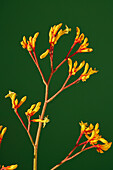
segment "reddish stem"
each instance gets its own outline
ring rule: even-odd
[[[66,85],[71,76],[70,74],[69,74],[66,80],[60,90],[54,95],[49,99],[48,98],[47,103],[49,103],[51,101],[60,93],[65,89],[65,85]]]
[[[33,56],[31,52],[30,50],[29,53],[31,57],[36,65],[39,71],[43,81],[46,86],[47,83],[42,72],[37,59],[35,51],[33,51],[34,57]],[[34,58],[35,56],[35,60]]]
[[[65,161],[67,161],[75,157],[79,154],[83,152],[84,151],[88,150],[92,148],[95,148],[97,146],[95,145],[88,147],[82,150],[74,155],[70,157]]]
[[[74,147],[65,159],[69,158],[69,157],[74,151],[77,147],[83,144],[84,144],[84,142],[80,144],[78,144],[80,140],[84,133],[85,132],[82,132],[79,137],[77,141],[75,146]],[[85,141],[85,143],[86,143],[86,142]]]
[[[69,56],[68,58],[70,58],[78,53],[78,51],[76,51],[76,52]]]
[[[76,54],[78,53],[76,52],[70,56],[69,55],[72,50],[74,47],[78,42],[75,43],[74,41],[74,43],[71,47],[65,58],[53,71],[53,73],[57,71],[60,66],[69,58],[70,58]]]
[[[36,64],[36,61],[34,57],[33,56],[31,51],[29,51],[29,53],[35,64]]]
[[[31,117],[29,115],[28,120],[28,131],[30,131],[31,120],[30,119]]]
[[[50,43],[50,57],[51,69],[52,74],[53,72],[53,57],[54,45],[53,47]]]
[[[17,116],[22,124],[26,131],[28,131],[28,130],[24,123],[22,119],[18,113],[17,109],[14,109],[15,112]]]
[[[65,89],[73,85],[74,84],[75,84],[81,80],[79,77],[77,80],[66,86],[63,88]]]
[[[24,123],[22,119],[18,113],[17,109],[14,109],[15,112],[20,121],[25,129],[30,139],[33,146],[34,146],[34,143],[30,133]]]

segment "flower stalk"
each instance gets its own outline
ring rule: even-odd
[[[49,43],[50,47],[41,55],[40,54],[40,59],[44,59],[49,53],[50,57],[50,64],[51,70],[49,78],[46,82],[46,80],[43,74],[39,64],[37,56],[36,57],[35,46],[36,40],[39,34],[39,32],[35,33],[36,34],[32,37],[30,36],[28,41],[26,41],[26,37],[24,35],[23,40],[21,43],[22,47],[28,51],[40,74],[42,79],[45,86],[45,98],[42,110],[41,115],[39,115],[39,119],[31,119],[31,117],[40,109],[41,101],[36,104],[31,105],[31,107],[25,113],[27,117],[28,121],[28,125],[27,128],[20,116],[17,109],[25,102],[26,98],[26,96],[25,96],[21,99],[19,105],[18,103],[18,99],[16,99],[16,93],[9,91],[9,94],[4,97],[10,97],[12,103],[12,107],[14,110],[16,114],[26,131],[29,137],[34,149],[33,168],[33,170],[37,170],[37,158],[39,143],[40,136],[43,124],[43,129],[48,122],[49,122],[48,116],[44,118],[45,113],[47,106],[47,104],[51,101],[59,94],[64,90],[79,82],[80,81],[84,82],[93,74],[99,72],[95,69],[89,68],[89,64],[84,62],[83,60],[77,68],[78,64],[76,60],[72,68],[72,61],[73,60],[69,59],[78,53],[88,52],[92,52],[93,50],[92,48],[88,48],[89,42],[88,44],[88,40],[87,36],[84,40],[84,33],[80,34],[80,30],[77,26],[76,29],[76,36],[73,43],[66,56],[61,63],[60,63],[54,68],[53,62],[53,58],[54,46],[55,46],[62,35],[67,34],[71,31],[71,28],[70,28],[66,25],[64,30],[60,29],[62,25],[62,23],[59,24],[54,26],[50,28],[49,35]],[[87,123],[83,123],[82,120],[80,124],[81,128],[81,131],[78,139],[74,147],[73,148],[65,158],[65,159],[51,169],[51,170],[55,170],[65,162],[75,157],[84,151],[85,151],[92,148],[97,148],[98,152],[102,153],[107,150],[111,147],[111,143],[108,143],[105,139],[100,136],[99,135],[98,122],[95,126],[95,129],[91,123],[87,128]],[[50,82],[54,73],[67,61],[68,61],[69,71],[68,75],[64,83],[61,87],[52,97],[48,98],[49,88]],[[30,127],[32,122],[39,122],[38,126],[37,131],[35,142],[34,142],[30,133]],[[84,67],[85,66],[83,73],[79,76],[76,80],[69,84],[67,84],[72,75],[73,76],[81,69]],[[78,50],[71,54],[72,50],[75,46],[78,43],[82,43],[78,49]],[[81,150],[73,155],[72,155],[78,146],[83,146]],[[81,137],[82,139],[83,133],[87,139],[88,140],[81,143],[80,144]],[[97,144],[98,141],[102,141],[103,145]],[[88,143],[93,146],[86,147]]]

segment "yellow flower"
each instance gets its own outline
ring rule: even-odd
[[[90,134],[91,133],[94,126],[91,124],[90,123],[89,127],[86,126],[88,126],[87,122],[85,123],[83,123],[82,121],[79,123],[81,127],[81,133],[84,132],[86,134]]]
[[[58,40],[61,36],[65,34],[68,34],[70,30],[71,31],[71,28],[68,28],[68,26],[66,25],[66,29],[65,30],[60,29],[62,25],[62,23],[59,24],[58,25],[54,25],[53,27],[51,27],[50,31],[49,31],[49,42],[53,47],[57,43]],[[58,32],[59,29],[61,30]],[[58,33],[57,32],[58,32]],[[57,35],[56,35],[57,34]]]
[[[73,42],[77,43],[81,43],[82,42],[84,38],[84,35],[83,32],[80,36],[80,31],[79,27],[76,27],[76,34],[75,41]]]
[[[38,104],[34,104],[30,107],[31,108],[26,111],[28,112],[25,112],[26,116],[30,116],[30,117],[34,115],[35,113],[39,111],[41,103],[41,102],[36,103]]]
[[[87,37],[83,40],[85,41],[82,43],[77,51],[78,53],[87,52],[92,52],[94,50],[92,48],[88,48],[86,47],[90,44],[86,42],[88,42],[88,38]]]
[[[7,129],[7,127],[6,127],[2,129],[3,126],[1,124],[0,129],[1,133],[0,134],[0,144],[1,144],[3,137]],[[2,131],[1,132],[1,130],[2,130]]]
[[[97,144],[98,141],[102,141],[103,138],[104,142],[106,140],[99,135],[99,128],[98,130],[99,126],[98,122],[95,126],[94,130],[93,128],[93,124],[92,127],[92,128],[90,132],[90,133],[85,133],[85,137],[87,138],[90,143],[90,144],[95,145],[93,144]],[[91,136],[87,135],[89,134],[90,134],[91,132]]]
[[[12,108],[15,109],[19,108],[26,100],[27,97],[25,96],[21,99],[19,103],[18,104],[18,99],[14,99],[16,98],[16,93],[11,91],[8,92],[10,93],[6,95],[5,98],[10,97],[10,98],[12,102]]]
[[[85,65],[85,61],[81,62],[80,65],[77,67],[77,61],[74,62],[74,65],[72,69],[72,60],[70,58],[68,59],[69,71],[70,74],[75,75],[77,71],[78,72]],[[76,67],[77,67],[77,68]]]
[[[84,132],[87,127],[88,124],[87,123],[83,123],[82,121],[79,123],[81,127],[81,133]]]
[[[92,70],[92,67],[89,69],[89,64],[87,62],[85,66],[84,72],[81,74],[81,76],[80,76],[80,80],[82,80],[83,82],[86,81],[90,77],[90,75],[94,74],[95,73],[99,72],[96,69]],[[88,69],[89,69],[89,72]],[[88,72],[87,71],[88,71]]]
[[[21,44],[23,48],[28,50],[29,51],[35,50],[35,46],[36,40],[39,34],[39,32],[37,32],[36,34],[35,32],[33,39],[30,35],[29,39],[30,40],[26,42],[26,38],[24,35],[23,40],[22,42],[21,40]]]
[[[42,122],[43,124],[43,129],[50,120],[49,121],[48,116],[43,119],[45,120],[37,119],[30,120],[33,122]]]
[[[111,147],[112,143],[113,142],[107,143],[109,142],[106,143],[102,145],[98,144],[97,147],[97,152],[101,153],[105,153],[102,151],[106,151]]]
[[[42,59],[46,57],[49,53],[50,51],[48,48],[42,55],[41,53],[40,59]]]
[[[5,167],[3,165],[1,170],[13,170],[17,168],[18,166],[16,163],[15,165],[12,165]]]

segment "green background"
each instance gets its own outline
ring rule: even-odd
[[[99,70],[98,74],[92,75],[85,83],[81,82],[64,91],[48,105],[46,112],[51,121],[47,125],[42,131],[39,145],[38,164],[38,170],[49,170],[63,159],[64,159],[74,146],[80,131],[79,122],[82,121],[94,124],[98,122],[100,125],[100,134],[109,141],[113,141],[113,0],[102,1],[97,0],[93,1],[89,0],[84,1],[70,0],[59,0],[55,1],[51,0],[46,1],[32,0],[19,0],[1,1],[0,10],[0,94],[0,124],[8,127],[7,133],[5,135],[0,148],[0,164],[5,166],[18,163],[18,170],[32,170],[32,165],[33,149],[25,131],[11,108],[11,104],[9,99],[5,99],[4,96],[11,90],[17,93],[19,99],[25,95],[28,96],[27,100],[23,106],[18,110],[25,123],[27,123],[26,117],[24,113],[30,106],[30,105],[39,101],[43,103],[44,97],[44,85],[43,85],[38,71],[31,59],[27,51],[22,48],[20,44],[24,35],[28,38],[30,35],[33,36],[35,32],[39,31],[40,33],[36,43],[36,52],[38,57],[49,47],[48,38],[48,34],[50,27],[56,24],[63,23],[63,29],[65,28],[65,24],[72,28],[71,34],[63,36],[55,47],[54,62],[54,66],[56,66],[63,60],[72,44],[76,34],[76,26],[80,27],[81,31],[88,37],[90,45],[94,50],[92,53],[79,54],[73,57],[73,63],[76,59],[79,63],[84,60],[90,64],[94,69],[95,67]],[[113,169],[113,148],[103,154],[97,153],[96,148],[83,153],[77,157],[71,160],[59,167],[59,170],[91,169],[94,170],[106,169],[111,170]],[[49,97],[53,95],[62,85],[68,74],[68,66],[66,62],[56,73],[53,78],[50,86]],[[40,65],[47,80],[50,73],[49,62],[49,56],[43,60],[39,60]],[[31,130],[34,139],[37,125],[33,124]],[[76,76],[69,81],[71,82],[77,78]],[[74,52],[78,46],[72,51]],[[41,113],[42,105],[39,113]]]

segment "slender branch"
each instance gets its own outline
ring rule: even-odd
[[[28,118],[28,131],[30,131],[30,124],[31,126],[30,115]]]
[[[70,53],[76,44],[77,43],[73,43],[73,44],[70,49],[66,56],[66,60],[67,59]]]
[[[48,98],[47,103],[49,103],[51,101],[60,93],[65,89],[65,85],[66,85],[71,76],[70,74],[69,74],[66,80],[60,90],[49,99]]]
[[[38,61],[35,50],[34,48],[33,52],[35,59],[35,60],[38,65]]]
[[[25,125],[23,121],[18,113],[17,109],[14,109],[15,112],[20,121],[25,129],[30,139],[33,146],[35,145],[32,138],[30,133]]]
[[[82,145],[83,143],[82,144],[78,144],[80,140],[84,133],[83,131],[81,134],[80,132],[80,135],[77,141],[75,146],[74,147],[65,159],[69,158],[70,156],[78,146]]]
[[[97,145],[92,145],[94,146],[91,146],[82,150],[74,155],[70,157],[65,161],[67,161],[75,157],[79,154],[83,152],[84,151],[88,150],[92,148],[95,148],[96,146]]]
[[[34,150],[34,160],[33,169],[36,170],[37,170],[37,157],[38,145],[41,131],[42,126],[42,122],[39,122],[39,126],[37,132],[35,143]],[[45,100],[42,111],[40,118],[41,119],[43,119],[45,112],[47,104],[48,92],[48,85],[46,85],[45,99]]]
[[[65,58],[53,71],[54,74],[58,69],[67,59]]]
[[[69,55],[74,47],[77,43],[74,43],[71,47],[65,58],[53,71],[53,73],[57,71],[60,66],[69,58],[70,58],[76,54],[78,53],[76,52],[70,56]]]
[[[53,72],[53,57],[54,45],[53,47],[50,43],[50,56],[51,68],[51,72]]]
[[[34,57],[33,56],[31,51],[29,51],[29,53],[35,64],[36,64],[36,61]]]
[[[65,162],[75,157],[84,151],[88,150],[89,149],[97,147],[95,146],[97,145],[92,145],[94,146],[91,146],[85,149],[78,152],[72,156],[68,158],[67,157],[62,161],[51,169],[51,170],[55,170],[56,169]]]
[[[65,89],[73,85],[74,84],[78,83],[80,81],[79,77],[77,80],[66,86],[63,88]]]
[[[43,81],[46,86],[47,83],[43,74],[39,65],[36,55],[35,51],[33,51],[34,57],[33,56],[31,52],[29,52],[30,55],[37,67],[39,71]],[[35,60],[34,58],[35,56]]]
[[[68,58],[70,58],[78,53],[77,50],[76,52],[69,56]]]

